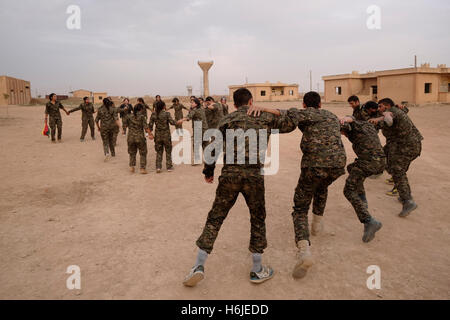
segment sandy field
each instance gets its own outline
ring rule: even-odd
[[[397,217],[402,207],[396,199],[383,194],[391,188],[383,182],[388,176],[367,180],[365,185],[371,214],[384,224],[372,242],[365,244],[361,241],[363,228],[343,194],[345,175],[330,187],[323,235],[311,238],[315,264],[304,279],[294,280],[291,276],[296,252],[291,214],[293,194],[300,172],[300,130],[280,137],[280,169],[277,175],[266,177],[266,194],[268,247],[263,258],[276,272],[273,279],[261,285],[253,285],[248,281],[251,259],[248,247],[250,225],[248,210],[241,195],[225,221],[215,245],[215,249],[205,264],[206,278],[195,289],[182,286],[182,280],[194,263],[197,249],[194,244],[202,229],[214,198],[217,180],[211,185],[204,183],[200,166],[180,165],[172,172],[155,173],[155,154],[153,141],[149,141],[148,175],[132,174],[128,171],[128,156],[125,136],[119,135],[116,159],[103,163],[102,143],[97,131],[97,141],[91,141],[88,133],[85,143],[80,143],[81,113],[63,114],[63,144],[51,144],[49,139],[41,135],[44,116],[44,106],[30,107],[9,106],[9,116],[5,107],[0,107],[0,255],[0,299],[450,299],[450,212],[448,200],[450,193],[450,105],[433,105],[411,109],[410,116],[424,136],[422,156],[412,163],[408,176],[419,208],[406,218]],[[81,290],[70,290],[66,288],[67,268],[70,264],[81,267]],[[381,270],[381,290],[368,290],[366,268],[377,264]],[[343,105],[324,106],[340,117],[351,113],[350,108]],[[349,164],[355,157],[347,139],[343,136]],[[277,103],[278,107],[299,106],[299,103]]]

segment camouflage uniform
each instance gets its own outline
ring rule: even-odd
[[[119,126],[115,126],[113,130],[113,141],[115,147],[117,144],[117,138],[120,130]],[[116,115],[117,120],[118,119],[120,111],[120,109],[115,107],[114,105],[109,108],[113,109]]]
[[[153,112],[150,119],[149,126],[150,130],[153,131],[153,126],[156,125],[154,137],[155,141],[155,151],[157,152],[156,159],[156,169],[162,169],[162,162],[163,152],[165,149],[166,155],[166,168],[170,169],[173,167],[171,155],[172,151],[172,147],[171,134],[169,125],[175,125],[175,122],[171,116],[170,113],[163,110],[161,110],[159,114]]]
[[[406,112],[396,107],[391,107],[388,111],[393,114],[393,124],[389,127],[386,123],[382,123],[382,130],[383,134],[386,138],[386,143],[385,150],[388,150],[387,161],[387,167],[394,180],[394,183],[399,193],[400,198],[404,201],[412,199],[410,186],[406,174],[412,161],[421,155],[421,141],[424,139],[418,130],[408,116]]]
[[[208,128],[218,128],[219,121],[220,121],[223,116],[223,109],[222,105],[218,103],[217,103],[212,104],[212,105],[214,109],[205,108],[205,114],[208,126]]]
[[[138,149],[140,156],[140,168],[145,170],[147,162],[147,149],[146,138],[144,132],[148,127],[145,117],[141,114],[133,115],[135,114],[127,114],[123,119],[123,123],[124,129],[127,128],[129,129],[127,138],[128,148],[128,152],[130,156],[129,167],[136,167],[136,156]]]
[[[288,110],[288,115],[303,133],[301,144],[301,149],[303,153],[301,164],[301,174],[294,195],[294,205],[292,214],[295,232],[295,237],[296,243],[301,240],[309,240],[308,219],[308,213],[311,202],[313,199],[313,214],[323,216],[327,200],[328,188],[336,179],[345,173],[346,156],[344,147],[341,139],[339,119],[332,112],[322,109],[311,108],[301,109],[292,108]]]
[[[356,120],[365,121],[369,120],[371,118],[370,116],[364,107],[365,106],[359,106],[353,109],[353,116]]]
[[[208,142],[204,141],[203,140],[204,133],[205,133],[208,128],[207,119],[206,121],[205,111],[203,108],[199,107],[198,108],[194,108],[190,110],[187,116],[187,119],[192,121],[192,144],[194,149],[194,123],[196,121],[201,121],[202,123],[202,138],[201,136],[202,144],[202,148],[204,149],[208,144]],[[194,150],[194,153],[198,152],[196,151],[198,150]]]
[[[224,139],[224,163],[216,192],[216,196],[212,208],[209,212],[203,231],[196,243],[199,248],[211,254],[211,252],[221,226],[229,211],[236,201],[239,193],[243,195],[250,212],[251,233],[249,249],[253,253],[262,253],[267,246],[265,220],[266,215],[265,204],[264,176],[260,173],[263,166],[259,158],[259,147],[250,154],[248,138],[245,139],[245,146],[238,146],[234,148],[234,164],[226,164],[226,147],[225,138],[227,129],[255,129],[258,135],[260,129],[267,129],[267,141],[271,133],[269,129],[279,129],[280,133],[289,132],[295,129],[293,122],[283,114],[279,117],[263,112],[259,117],[247,116],[248,106],[241,106],[234,112],[224,117],[219,123],[219,127]],[[205,164],[204,174],[208,177],[214,175],[215,162],[211,164]],[[245,164],[237,164],[238,148],[245,148]],[[256,164],[250,164],[250,159],[254,157],[258,160]]]
[[[63,107],[63,105],[58,101],[57,100],[54,104],[49,101],[46,105],[45,112],[49,117],[49,126],[51,130],[51,137],[52,141],[55,141],[56,129],[58,129],[58,140],[61,140],[62,136],[62,119],[60,111]]]
[[[229,114],[229,108],[227,104],[221,104],[222,106],[222,110],[223,108],[222,112],[224,116],[228,114]]]
[[[87,132],[88,126],[89,126],[91,134],[91,136],[94,140],[95,136],[95,132],[94,119],[93,115],[95,111],[94,107],[92,103],[87,104],[83,102],[78,107],[71,110],[68,112],[71,113],[80,110],[82,111],[82,130],[80,139],[84,139]]]
[[[103,143],[103,146],[105,155],[109,153],[109,149],[111,151],[111,155],[115,157],[115,150],[114,135],[118,127],[116,123],[118,117],[116,109],[112,106],[108,109],[104,104],[97,110],[97,115],[94,122],[99,123],[97,122],[101,121],[101,128],[100,132]]]
[[[381,174],[385,168],[386,160],[376,128],[370,122],[355,120],[351,123],[347,123],[341,126],[341,131],[345,132],[348,138],[352,143],[353,149],[357,157],[353,163],[348,165],[347,169],[349,173],[344,189],[344,194],[347,199],[352,205],[361,223],[369,222],[371,218],[365,203],[362,199],[365,199],[364,180],[371,175]]]
[[[182,109],[183,110],[184,109],[189,111],[188,107],[187,109],[183,104],[177,103],[179,104],[174,104],[167,110],[174,109],[175,113],[174,112],[175,120],[176,121],[177,121],[184,118]],[[176,124],[175,127],[177,129],[181,129],[182,127],[182,125]]]
[[[133,107],[130,103],[126,104],[125,103],[121,105],[120,106],[118,109],[120,116],[120,117],[122,120],[123,133],[126,134],[126,126],[124,126],[124,122],[126,119],[127,115],[132,114],[133,110]]]

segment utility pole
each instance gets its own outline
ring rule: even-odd
[[[417,68],[417,55],[415,55],[414,58],[414,67]]]

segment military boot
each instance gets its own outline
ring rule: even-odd
[[[416,203],[415,203],[413,199],[411,199],[403,202],[403,208],[399,215],[401,217],[405,217],[407,216],[414,210],[418,207]]]
[[[307,275],[306,274],[308,270],[313,264],[313,262],[310,250],[309,241],[307,240],[302,240],[297,242],[297,246],[299,250],[298,253],[298,260],[294,268],[292,275],[295,278],[302,278]]]
[[[364,223],[364,233],[362,239],[362,241],[366,243],[371,241],[375,236],[375,233],[382,228],[382,223],[378,221],[373,218],[371,218],[368,222]]]
[[[323,230],[323,221],[322,223],[323,216],[321,216],[313,214],[312,224],[311,229],[311,234],[314,236],[316,236],[320,234]]]

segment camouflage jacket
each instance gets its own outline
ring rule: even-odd
[[[194,130],[194,121],[201,121],[202,123],[202,131],[204,132],[208,129],[208,125],[205,114],[205,110],[202,108],[195,108],[190,110],[187,116],[187,119],[192,121],[192,127]]]
[[[223,109],[223,111],[222,111],[224,116],[228,114],[229,114],[229,108],[227,104],[221,104]]]
[[[211,105],[214,109],[205,108],[205,114],[208,126],[208,128],[218,128],[219,121],[223,118],[223,108],[221,104],[219,103],[215,103]]]
[[[415,144],[423,140],[423,137],[419,131],[415,126],[405,111],[395,106],[386,111],[393,113],[393,122],[392,126],[388,126],[385,122],[380,122],[381,127],[383,135],[386,137],[386,144],[388,145],[392,143]]]
[[[292,108],[287,111],[288,115],[303,133],[302,139],[300,147],[303,153],[301,167],[342,168],[346,166],[346,153],[341,139],[340,126],[339,120],[334,114],[327,110],[322,109],[310,108],[302,109]]]
[[[153,131],[153,127],[155,124],[155,140],[162,138],[170,137],[170,128],[169,124],[174,126],[176,124],[171,115],[169,112],[163,110],[158,114],[155,112],[153,112],[150,118],[149,124],[149,128],[152,132]]]
[[[362,160],[374,160],[379,159],[385,157],[383,149],[379,138],[377,129],[370,123],[366,121],[361,121],[354,119],[354,121],[350,123],[346,123],[343,125],[341,125],[341,131],[344,131],[348,138],[352,144],[353,149],[358,158]]]
[[[132,104],[127,104],[123,103],[123,104],[119,106],[118,111],[120,115],[121,118],[123,118],[127,115],[132,113],[133,112],[133,108]]]
[[[128,128],[128,134],[127,139],[130,140],[136,141],[137,140],[145,140],[145,135],[144,130],[148,129],[146,118],[141,114],[133,115],[135,114],[126,114],[124,118],[123,119],[123,128]]]
[[[353,113],[352,115],[356,120],[365,121],[369,120],[371,118],[368,113],[364,107],[365,106],[359,106],[353,109]]]
[[[96,123],[101,122],[101,128],[104,129],[115,129],[117,125],[116,122],[118,119],[118,115],[117,108],[116,108],[112,106],[108,109],[105,105],[102,105],[98,110],[95,120]]]
[[[85,104],[87,103],[82,103],[77,107],[75,108],[70,110],[69,113],[71,113],[80,110],[82,111],[82,117],[84,117],[88,118],[93,117],[93,115],[95,111],[93,104],[91,103]]]
[[[153,113],[154,109],[151,109],[148,105],[144,103],[145,104],[141,104],[142,106],[142,110],[141,108],[140,114],[144,115],[147,119],[148,114],[147,116],[147,110],[151,110]]]
[[[63,105],[58,101],[54,102],[56,103],[54,104],[49,101],[50,102],[47,102],[45,110],[45,114],[48,114],[50,117],[55,118],[61,118],[60,108],[61,110],[63,107]]]
[[[281,116],[277,116],[263,111],[259,117],[247,116],[248,106],[241,106],[234,112],[227,115],[221,119],[218,126],[218,130],[222,133],[223,143],[223,154],[224,166],[222,170],[222,175],[237,175],[241,176],[256,175],[260,175],[260,171],[264,164],[259,157],[265,153],[272,129],[278,129],[280,133],[285,133],[293,131],[296,127],[293,121],[288,117],[286,111],[282,112]],[[204,173],[208,176],[213,175],[217,156],[213,164],[209,164],[205,163]],[[234,154],[227,154],[227,143],[229,148],[232,148]],[[266,145],[261,145],[264,138]]]
[[[183,118],[183,109],[188,110],[183,104],[177,103],[179,104],[174,104],[167,110],[174,109],[175,113],[174,112],[175,120],[179,120]]]

